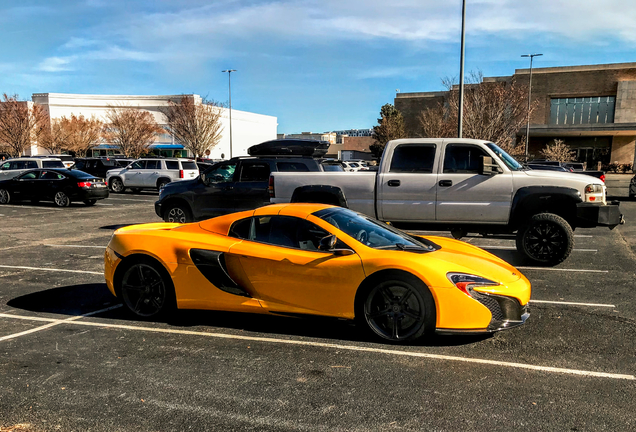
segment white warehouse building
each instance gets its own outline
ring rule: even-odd
[[[51,119],[59,118],[63,116],[80,115],[89,118],[93,116],[103,121],[107,121],[106,116],[109,107],[128,106],[145,110],[151,113],[160,126],[166,127],[166,120],[162,110],[168,107],[170,101],[177,102],[184,96],[194,98],[195,102],[201,102],[201,98],[198,94],[178,95],[156,95],[152,96],[136,95],[99,95],[48,93],[36,93],[31,96],[33,102],[42,106],[48,111]],[[214,159],[226,159],[230,157],[247,155],[247,149],[253,145],[276,138],[277,128],[277,117],[258,114],[232,109],[232,149],[230,153],[230,130],[229,109],[223,108],[221,120],[223,128],[221,140],[211,151],[209,158]],[[167,156],[177,155],[186,156],[186,152],[180,143],[175,142],[171,134],[167,133],[157,136],[154,146],[155,151]],[[104,143],[97,147],[94,153],[112,154],[112,146],[108,143]],[[49,153],[45,150],[34,145],[30,153],[33,155]]]

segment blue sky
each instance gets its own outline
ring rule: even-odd
[[[232,76],[232,108],[278,117],[279,133],[317,132],[374,126],[382,104],[393,103],[396,89],[405,92],[442,90],[440,78],[458,76],[461,0],[296,0],[136,1],[132,0],[20,1],[0,0],[0,93],[19,94],[23,100],[38,92],[105,94],[171,94],[196,93],[221,102],[227,102],[227,68],[238,69]],[[509,75],[529,63],[519,55],[532,52],[545,54],[536,60],[535,67],[628,62],[636,61],[636,6],[632,0],[467,0],[466,70],[481,70],[485,76]]]

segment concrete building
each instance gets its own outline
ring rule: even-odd
[[[166,126],[166,120],[162,110],[168,106],[170,101],[178,102],[184,95],[159,95],[151,96],[129,95],[100,95],[45,93],[37,93],[32,95],[33,102],[45,107],[52,119],[73,114],[88,117],[94,116],[105,121],[107,110],[112,106],[129,106],[142,109],[151,113],[160,126]],[[247,155],[247,148],[255,144],[275,138],[277,129],[277,117],[258,114],[232,109],[232,156],[238,156]],[[167,156],[186,156],[186,152],[181,144],[175,141],[172,135],[168,131],[164,134],[158,135],[153,146],[155,152]],[[213,159],[226,159],[230,157],[229,116],[229,109],[222,108],[223,112],[221,120],[223,126],[222,137],[218,145],[213,148],[209,157]],[[113,147],[107,143],[103,143],[97,148],[95,153],[101,152],[105,153],[113,151]],[[34,155],[39,154],[47,154],[46,150],[33,146],[30,153]],[[201,96],[194,94],[185,95],[194,98],[196,102],[201,103]]]
[[[577,159],[593,167],[598,162],[628,164],[635,162],[636,152],[636,63],[611,64],[542,68],[533,68],[532,87],[532,102],[536,107],[531,116],[529,150],[531,154],[538,155],[540,150],[555,139],[561,139],[577,153]],[[423,109],[443,103],[445,92],[425,92],[421,93],[397,93],[394,104],[404,117],[408,136],[419,136],[420,127],[417,117]],[[504,81],[514,79],[527,84],[529,77],[529,69],[516,69],[513,76],[484,78],[484,82]],[[525,127],[518,132],[518,141],[525,141]]]
[[[370,145],[374,143],[374,139],[370,136],[360,136],[352,137],[343,135],[340,141],[333,144],[331,144],[325,157],[330,158],[334,158],[340,160],[372,160],[373,156],[369,149]]]

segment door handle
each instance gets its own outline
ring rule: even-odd
[[[452,180],[440,180],[438,184],[439,186],[444,187],[452,186]]]
[[[389,180],[388,182],[388,186],[392,187],[396,187],[400,186],[401,183],[400,180]]]
[[[228,191],[229,190],[233,190],[233,186],[226,186],[224,190]]]

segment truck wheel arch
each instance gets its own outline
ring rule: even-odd
[[[512,202],[510,218],[510,225],[517,228],[525,224],[535,215],[541,213],[553,213],[563,218],[575,229],[576,213],[576,204],[582,202],[579,191],[573,188],[553,186],[530,186],[518,189],[513,198]]]
[[[315,203],[335,205],[346,208],[348,208],[347,200],[343,192],[339,187],[324,185],[311,185],[296,188],[294,191],[290,201],[292,203]]]

